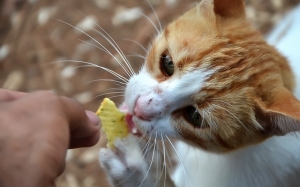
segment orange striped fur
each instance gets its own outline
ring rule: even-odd
[[[185,118],[181,108],[174,112],[175,119],[173,123],[174,127],[183,138],[189,142],[206,150],[216,152],[225,152],[237,149],[251,144],[258,143],[274,135],[283,135],[289,132],[299,130],[300,110],[300,103],[292,94],[295,82],[291,70],[286,59],[282,56],[272,47],[267,44],[261,34],[250,26],[245,17],[244,2],[240,0],[215,0],[214,4],[208,0],[203,0],[197,7],[191,10],[167,26],[164,31],[154,40],[146,61],[147,70],[159,83],[173,77],[179,77],[194,69],[214,70],[214,72],[205,82],[203,89],[190,98],[197,104],[199,113],[207,116],[203,119],[203,128],[195,129]],[[175,65],[175,73],[170,77],[166,77],[161,70],[159,64],[160,56],[166,52],[170,55]]]

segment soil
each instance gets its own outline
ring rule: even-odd
[[[117,52],[99,33],[103,29],[113,38],[127,57],[134,70],[137,71],[142,65],[145,52],[139,45],[147,46],[157,31],[153,25],[145,16],[149,17],[157,27],[159,25],[156,17],[147,1],[133,0],[129,1],[121,0],[74,0],[70,1],[64,0],[1,0],[0,5],[0,84],[4,88],[21,91],[30,92],[38,90],[50,90],[58,94],[70,97],[78,100],[89,110],[95,111],[104,97],[112,97],[119,104],[122,100],[122,94],[119,90],[111,88],[120,88],[119,84],[104,79],[117,80],[113,76],[98,67],[105,67],[125,76],[116,59],[121,59]],[[105,176],[98,163],[98,155],[99,147],[105,145],[105,139],[101,139],[97,145],[91,148],[72,150],[68,151],[66,170],[56,183],[57,187],[109,187]],[[265,35],[280,21],[285,14],[298,4],[300,0],[271,0],[267,1],[247,0],[246,5],[247,16],[251,23]],[[148,0],[155,11],[163,27],[196,4],[197,1],[189,0]],[[112,55],[105,53],[104,46]],[[144,16],[135,11],[143,11]],[[103,44],[102,48],[99,43]]]

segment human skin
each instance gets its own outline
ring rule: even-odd
[[[98,142],[99,138],[99,119],[92,111],[85,111],[81,104],[76,101],[66,97],[58,96],[48,91],[40,91],[32,93],[23,93],[0,89],[0,186],[3,187],[42,187],[54,186],[54,181],[64,170],[66,152],[68,148],[75,148],[92,146]]]

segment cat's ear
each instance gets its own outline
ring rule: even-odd
[[[256,102],[257,105],[256,116],[263,125],[266,130],[273,134],[278,135],[284,135],[291,132],[300,131],[300,102],[288,89],[281,87],[283,88],[277,88],[269,101],[265,102],[261,101]]]
[[[215,14],[219,15],[220,17],[227,18],[241,19],[245,19],[246,16],[245,11],[245,7],[244,0],[213,0],[214,6],[214,10]]]

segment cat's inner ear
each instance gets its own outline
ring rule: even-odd
[[[293,132],[300,131],[300,101],[287,89],[282,87],[274,90],[274,94],[268,102],[256,101],[257,106],[256,113],[256,117],[268,132],[277,135],[284,135],[288,133]]]
[[[228,18],[241,19],[245,19],[246,15],[245,13],[245,9],[244,0],[213,0],[214,6],[214,10],[215,14],[216,14],[223,18]]]

